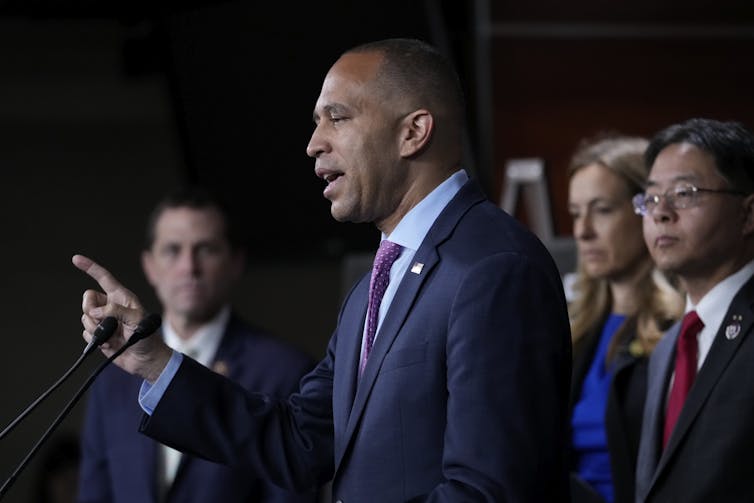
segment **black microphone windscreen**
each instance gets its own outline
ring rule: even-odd
[[[100,346],[110,338],[118,327],[118,323],[116,318],[112,317],[106,317],[97,327],[93,335],[93,341],[95,345]]]
[[[126,344],[129,346],[134,344],[140,340],[151,335],[161,326],[162,322],[161,316],[155,313],[151,313],[141,320]]]

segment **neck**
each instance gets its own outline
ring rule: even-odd
[[[681,284],[688,295],[691,302],[695,305],[711,290],[718,284],[741,269],[754,258],[754,254],[747,253],[726,262],[705,268],[696,274],[684,274],[680,272],[678,274]]]
[[[188,340],[192,338],[201,327],[203,325],[210,320],[195,320],[185,316],[167,314],[166,317],[172,328],[178,337],[182,340]]]
[[[421,171],[422,166],[418,166],[417,170],[425,176],[415,178],[399,201],[397,207],[387,218],[375,223],[376,227],[388,237],[406,214],[453,174],[458,168],[448,171],[434,170],[429,166],[424,166],[427,170]]]
[[[610,281],[609,285],[612,298],[612,312],[617,314],[630,315],[634,314],[637,310],[639,303],[639,299],[643,297],[644,293],[640,291],[642,281],[650,272],[653,265],[650,260],[645,260],[637,269],[633,274],[622,279]]]

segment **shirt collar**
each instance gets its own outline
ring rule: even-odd
[[[207,367],[213,360],[226,326],[230,317],[230,306],[224,306],[215,317],[198,329],[190,339],[184,340],[179,337],[169,322],[165,321],[162,326],[162,331],[163,337],[167,345],[173,349],[185,354],[194,354],[193,358]]]
[[[414,251],[418,249],[432,225],[445,207],[468,180],[468,174],[462,169],[457,171],[439,185],[407,213],[400,221],[389,237],[390,241]],[[383,234],[382,239],[389,238]]]

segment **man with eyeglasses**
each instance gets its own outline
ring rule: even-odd
[[[653,353],[649,363],[648,386],[637,468],[636,502],[670,502],[751,501],[754,496],[754,337],[751,333],[754,319],[754,137],[741,123],[693,119],[661,130],[651,141],[644,157],[651,168],[646,191],[633,199],[636,212],[643,216],[644,238],[658,267],[676,276],[687,294],[685,319],[670,329]]]

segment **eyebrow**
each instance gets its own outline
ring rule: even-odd
[[[332,103],[334,104],[329,104],[322,107],[322,115],[331,115],[339,113],[347,113],[348,109],[345,105],[338,103]],[[314,122],[317,123],[319,119],[321,114],[318,113],[316,109],[315,109],[312,116]]]
[[[683,175],[675,177],[670,181],[672,186],[680,182],[684,182],[691,183],[697,181],[698,177],[691,175]],[[647,180],[645,188],[652,187],[656,187],[660,184],[657,181]]]
[[[622,204],[624,197],[619,197],[598,196],[585,201],[586,206],[591,207],[598,204]],[[570,208],[574,208],[580,206],[578,203],[569,201],[567,206]],[[631,198],[625,198],[629,200]]]

